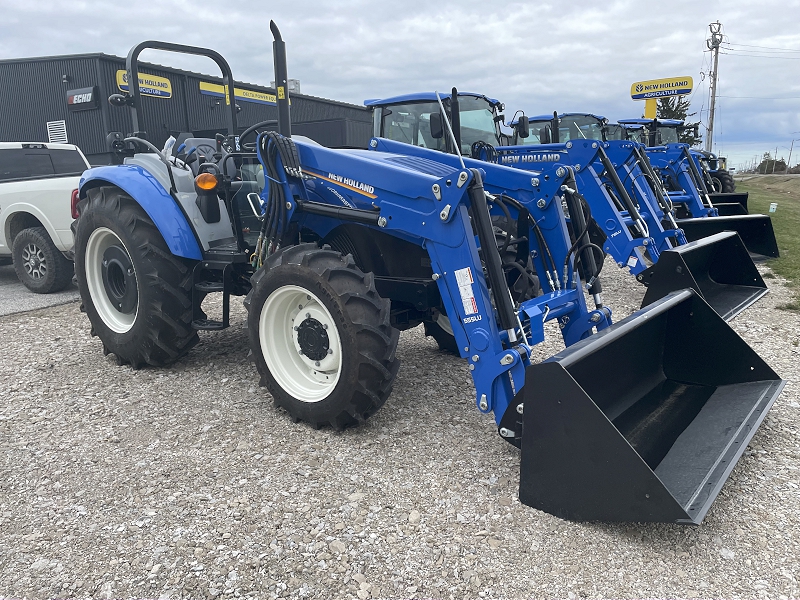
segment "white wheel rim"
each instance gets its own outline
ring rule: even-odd
[[[342,344],[336,324],[330,313],[317,296],[299,286],[287,285],[273,291],[263,305],[259,319],[259,338],[261,350],[270,373],[281,388],[298,400],[310,403],[322,401],[332,393],[340,378],[342,363]],[[321,324],[328,337],[328,353],[323,359],[315,361],[303,354],[298,339],[297,329],[310,318]]]
[[[116,333],[127,333],[132,327],[138,314],[138,298],[136,310],[128,315],[118,310],[110,300],[104,286],[102,271],[102,262],[105,251],[110,247],[116,245],[121,246],[130,257],[126,247],[117,235],[110,229],[102,227],[94,230],[90,235],[86,246],[84,266],[85,266],[86,280],[92,302],[98,314],[107,327]]]

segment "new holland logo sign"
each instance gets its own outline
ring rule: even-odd
[[[691,76],[686,76],[637,82],[631,85],[631,98],[634,100],[646,100],[669,96],[690,94],[693,88],[693,80]]]
[[[166,78],[148,74],[138,73],[140,94],[144,95],[162,98],[172,98],[172,89],[170,80]],[[129,92],[128,78],[126,70],[117,70],[116,77],[117,87],[122,91]]]

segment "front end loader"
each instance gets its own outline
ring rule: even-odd
[[[214,293],[245,295],[249,341],[258,374],[276,403],[298,421],[341,429],[365,421],[387,401],[400,363],[395,354],[399,331],[445,315],[460,355],[466,359],[475,385],[477,409],[494,415],[501,437],[522,450],[520,499],[529,505],[569,519],[700,523],[734,465],[782,388],[783,382],[692,289],[676,291],[615,325],[595,286],[600,269],[582,215],[580,195],[572,168],[555,168],[540,175],[478,161],[462,161],[437,151],[421,157],[379,150],[332,150],[291,134],[284,44],[273,22],[279,131],[259,133],[253,146],[239,134],[231,107],[228,134],[212,140],[193,139],[175,152],[153,148],[143,132],[126,138],[133,147],[121,166],[93,169],[84,174],[76,233],[76,272],[86,313],[105,350],[131,364],[169,365],[192,347],[194,330],[216,322],[201,315],[202,297]],[[231,89],[230,69],[219,55],[200,48],[149,42],[128,56],[132,93],[114,101],[138,111],[135,59],[144,47],[211,56],[218,62]],[[544,322],[557,321],[567,349],[544,363],[533,364],[531,348],[544,338]],[[502,190],[484,183],[506,171]],[[591,487],[609,471],[608,479],[582,496],[579,487]],[[458,145],[448,120],[444,119],[449,142]],[[605,466],[592,475],[582,463]],[[602,502],[596,501],[599,491],[614,488]],[[563,206],[572,212],[569,224]]]
[[[648,305],[673,290],[691,287],[705,298],[726,320],[734,317],[768,292],[767,287],[737,234],[729,232],[690,244],[674,216],[673,196],[668,194],[639,144],[632,141],[603,141],[605,118],[594,115],[575,114],[528,120],[523,117],[525,137],[519,135],[521,128],[515,121],[512,143],[531,137],[547,143],[504,146],[497,127],[499,102],[488,97],[454,91],[441,106],[452,114],[459,113],[461,122],[460,143],[448,146],[439,123],[436,101],[430,93],[366,102],[376,113],[373,146],[388,151],[428,157],[431,149],[450,151],[455,147],[482,160],[532,171],[562,167],[573,169],[580,190],[587,203],[590,240],[649,288],[642,305]],[[503,187],[505,173],[486,172],[484,185]],[[561,137],[574,138],[560,143],[550,141]]]

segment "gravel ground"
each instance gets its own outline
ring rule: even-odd
[[[365,426],[340,433],[293,423],[257,385],[255,369],[248,360],[243,308],[236,301],[230,330],[201,336],[201,343],[173,368],[133,371],[102,355],[100,341],[89,336],[88,322],[73,304],[0,318],[4,347],[0,370],[0,597],[146,597],[371,598],[692,597],[790,598],[800,596],[800,482],[799,315],[775,308],[790,297],[778,279],[767,279],[773,292],[734,321],[734,328],[789,382],[701,526],[574,524],[521,505],[517,498],[519,452],[498,438],[492,419],[477,412],[466,362],[440,352],[418,329],[403,333],[398,350],[402,364],[391,399]],[[636,308],[643,291],[610,264],[606,271],[606,297],[618,318]],[[543,358],[561,347],[551,328],[549,342],[538,349]]]

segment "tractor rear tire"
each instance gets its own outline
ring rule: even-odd
[[[453,354],[459,357],[460,353],[449,320],[445,315],[439,314],[436,321],[428,321],[424,322],[424,330],[425,336],[432,337],[437,343],[441,351]]]
[[[735,181],[732,176],[728,171],[718,171],[711,176],[718,179],[721,185],[721,191],[724,193],[731,193],[735,192]]]
[[[105,353],[115,353],[119,364],[129,364],[135,369],[144,364],[160,367],[174,363],[198,342],[198,334],[192,327],[192,274],[195,262],[172,254],[157,227],[136,201],[116,187],[105,186],[89,190],[87,198],[78,203],[80,216],[75,231],[75,272],[84,308],[92,327],[92,333],[101,339]]]
[[[395,355],[400,332],[390,324],[390,301],[381,297],[376,290],[372,274],[362,272],[350,256],[311,244],[302,244],[281,249],[269,258],[265,266],[252,276],[252,288],[246,299],[250,344],[262,385],[267,387],[277,405],[283,407],[295,421],[302,420],[317,428],[328,424],[337,430],[356,425],[374,414],[388,400],[400,361]]]

